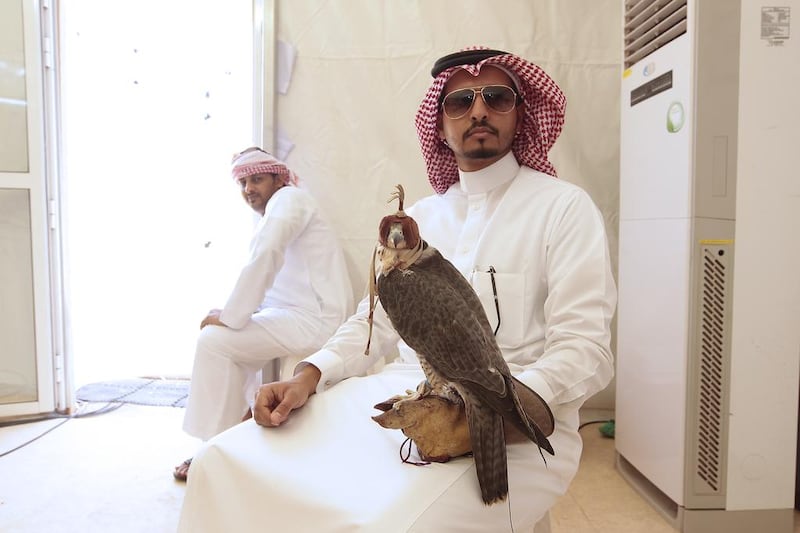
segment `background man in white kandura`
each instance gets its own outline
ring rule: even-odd
[[[211,310],[202,321],[195,356],[190,390],[183,427],[187,433],[206,440],[251,416],[251,407],[261,370],[268,361],[285,356],[303,356],[318,350],[352,310],[352,293],[343,253],[335,233],[324,219],[314,198],[306,191],[298,187],[298,178],[288,166],[260,148],[252,147],[233,157],[232,176],[248,205],[261,216],[251,240],[250,255],[224,307]],[[189,458],[173,470],[176,479],[186,480],[191,462]]]

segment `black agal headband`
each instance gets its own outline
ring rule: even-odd
[[[489,49],[477,49],[475,50],[469,50],[452,53],[442,57],[435,62],[431,72],[432,77],[436,78],[440,73],[449,68],[456,66],[472,64],[476,64],[488,58],[508,54],[508,52]]]

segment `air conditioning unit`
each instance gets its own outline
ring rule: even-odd
[[[621,104],[619,284],[617,352],[616,434],[617,470],[678,529],[685,532],[792,532],[793,510],[780,503],[772,506],[762,493],[751,506],[745,498],[730,499],[731,485],[748,476],[729,477],[732,405],[731,370],[732,322],[736,214],[741,2],[737,0],[624,0],[624,67]],[[785,472],[764,472],[756,457],[752,466],[762,484],[765,476],[785,477]],[[758,393],[745,401],[760,402]],[[797,402],[797,388],[790,396]],[[736,468],[749,468],[737,462]]]

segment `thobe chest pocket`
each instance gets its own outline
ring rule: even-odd
[[[525,295],[525,278],[523,274],[491,271],[484,269],[472,271],[471,283],[480,300],[493,331],[497,330],[496,337],[500,348],[514,348],[521,345],[524,337],[525,309],[524,301]]]

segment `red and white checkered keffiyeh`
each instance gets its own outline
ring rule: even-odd
[[[437,127],[437,118],[440,111],[440,99],[444,86],[457,69],[463,69],[476,76],[484,65],[494,65],[514,73],[519,80],[524,109],[521,131],[513,140],[512,149],[518,163],[556,177],[555,169],[548,159],[548,154],[561,132],[564,122],[566,99],[560,88],[546,72],[533,63],[512,54],[505,53],[482,60],[475,64],[458,65],[448,68],[437,75],[420,105],[415,118],[415,123],[422,152],[425,159],[429,181],[436,192],[442,194],[452,185],[459,181],[458,167],[453,152],[439,137]],[[464,50],[477,50],[485,47],[471,47]]]
[[[274,174],[282,177],[285,184],[297,186],[299,180],[298,176],[284,163],[279,160],[272,155],[258,148],[254,147],[235,155],[232,160],[232,168],[231,170],[232,178],[236,181],[243,177],[252,176],[258,174]]]

